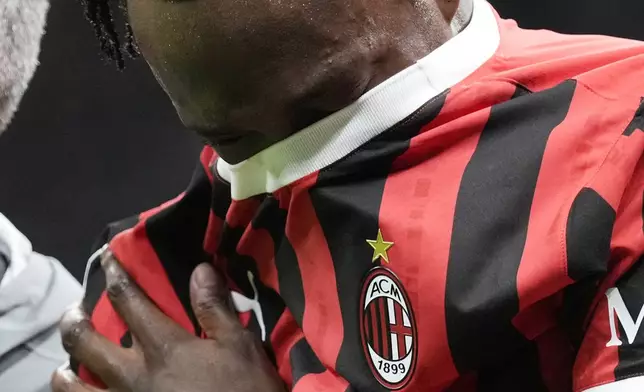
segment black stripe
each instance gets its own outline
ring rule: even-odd
[[[253,273],[254,281],[257,290],[267,335],[264,343],[264,347],[271,361],[276,364],[274,352],[270,338],[271,334],[284,311],[285,305],[282,298],[273,290],[262,283],[256,261],[251,256],[241,255],[237,252],[237,247],[245,231],[245,227],[232,227],[225,223],[222,231],[220,244],[217,253],[227,261],[225,267],[228,278],[232,280],[243,295],[249,298],[254,298],[254,291],[249,281],[248,272]],[[259,337],[261,332],[258,321],[254,314],[247,328]],[[264,201],[265,195],[256,197]]]
[[[201,329],[190,304],[189,287],[190,276],[197,265],[212,259],[202,248],[210,214],[212,187],[203,166],[199,163],[194,173],[191,181],[183,197],[174,204],[164,209],[146,220],[146,230],[149,241],[156,253],[163,267],[176,294],[194,327],[196,336],[201,334]]]
[[[309,374],[319,374],[324,372],[327,370],[319,360],[308,343],[305,338],[301,338],[290,350],[290,362],[292,370],[293,388],[301,378]]]
[[[610,244],[616,213],[612,207],[595,191],[585,187],[579,193],[572,204],[567,221],[566,232],[567,266],[568,274],[576,283],[567,287],[564,291],[564,297],[561,312],[561,322],[570,337],[574,347],[578,349],[581,343],[585,327],[583,323],[590,310],[591,304],[597,293],[597,288],[600,281],[606,273],[608,260],[610,256]]]
[[[615,321],[619,326],[619,336],[623,344],[618,347],[618,352],[619,362],[615,370],[615,379],[619,380],[644,374],[644,327],[640,327],[632,344],[629,344],[626,333],[619,319],[614,315],[609,316],[615,317]],[[636,320],[643,308],[644,300],[644,256],[642,256],[626,274],[620,279],[616,285],[633,320]]]
[[[305,297],[300,269],[294,249],[285,235],[287,211],[279,207],[279,201],[272,196],[267,196],[257,213],[252,223],[254,229],[263,229],[267,230],[273,240],[275,252],[275,262],[278,275],[279,288],[280,294],[297,323],[301,328],[305,305]]]
[[[518,87],[513,99],[493,107],[474,153],[464,172],[457,198],[449,258],[445,299],[448,340],[454,362],[460,374],[503,363],[508,358],[516,357],[523,352],[534,352],[529,341],[513,327],[512,320],[519,310],[519,301],[517,289],[517,273],[525,245],[532,201],[547,141],[554,128],[562,122],[567,115],[576,85],[575,81],[568,81],[558,86],[539,93],[527,94],[525,89]],[[528,385],[534,385],[537,391],[545,389],[537,367],[524,371],[522,383],[513,390],[523,390]]]
[[[584,188],[579,192],[572,205],[567,222],[566,239],[568,274],[571,279],[578,281],[591,276],[603,276],[607,270],[607,264],[610,254],[610,245],[614,223],[616,218],[616,212],[594,189]]]
[[[632,135],[632,133],[636,130],[644,131],[644,98],[643,98],[637,111],[633,119],[624,132],[623,135],[628,136]]]
[[[372,375],[363,351],[360,334],[359,310],[361,283],[364,276],[374,265],[371,260],[373,251],[364,240],[376,238],[379,226],[379,215],[384,186],[394,161],[409,148],[410,139],[418,133],[422,127],[438,115],[445,101],[445,93],[425,105],[410,117],[366,144],[347,157],[320,171],[316,185],[309,191],[312,202],[329,247],[334,266],[344,330],[344,336],[335,368],[356,390],[381,391],[385,390]]]
[[[477,386],[477,392],[489,391],[490,392],[512,392],[516,391],[525,392],[545,392],[548,390],[540,379],[535,379],[535,371],[538,371],[540,367],[539,356],[536,345],[526,345],[523,350],[506,359],[504,363],[491,367],[484,366],[478,371]]]

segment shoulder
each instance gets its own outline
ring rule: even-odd
[[[568,35],[545,30],[532,30],[519,28],[514,21],[499,19],[501,41],[497,55],[499,62],[503,64],[501,73],[507,78],[515,80],[534,91],[546,89],[572,78],[585,87],[610,100],[625,100],[638,99],[644,95],[644,42],[614,37],[597,35]]]

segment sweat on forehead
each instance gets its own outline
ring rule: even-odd
[[[41,40],[43,33],[49,4],[48,0],[0,0],[0,133],[6,129],[30,81],[37,66]]]

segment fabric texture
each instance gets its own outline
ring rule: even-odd
[[[512,21],[495,17],[500,42],[489,58],[436,93],[427,91],[427,101],[401,115],[397,122],[313,172],[301,171],[278,188],[240,197],[238,184],[253,181],[260,170],[226,170],[212,149],[205,147],[187,191],[164,205],[109,227],[97,248],[106,243],[147,294],[169,317],[199,337],[201,332],[189,305],[190,272],[201,262],[212,262],[227,278],[241,321],[263,341],[282,378],[292,391],[525,391],[578,392],[603,386],[609,390],[641,382],[644,360],[642,257],[644,250],[644,120],[644,43],[602,36],[572,36],[521,29]],[[88,268],[86,304],[96,328],[113,341],[126,346],[132,340],[104,292],[105,279],[99,267]],[[390,90],[386,101],[405,100],[416,89]],[[426,71],[431,80],[441,80],[446,66]],[[82,366],[78,371],[84,379],[101,384]],[[458,67],[459,54],[454,52],[443,61]],[[463,47],[477,45],[476,34]],[[271,167],[271,162],[260,162],[256,166]],[[450,53],[450,41],[441,50]]]
[[[0,0],[0,134],[7,128],[18,105],[32,78],[38,64],[38,57],[40,50],[40,41],[43,34],[49,5],[49,0]]]
[[[0,213],[0,252],[8,262],[8,268],[0,286],[0,384],[4,390],[20,392],[29,392],[47,389],[52,372],[67,360],[67,356],[63,349],[57,329],[58,322],[64,310],[73,303],[82,299],[82,290],[80,285],[57,260],[32,251],[30,242]]]

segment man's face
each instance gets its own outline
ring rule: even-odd
[[[293,89],[291,96],[297,96],[297,90],[307,83],[291,72],[286,74],[283,65],[300,63],[301,68],[314,68],[324,55],[316,50],[325,44],[315,45],[315,40],[324,40],[312,25],[316,9],[313,5],[292,0],[128,0],[128,14],[140,49],[157,78],[172,100],[182,120],[187,127],[196,131],[214,146],[221,155],[231,163],[241,160],[286,136],[293,126],[285,120],[290,103],[284,95],[279,95],[274,92]]]
[[[0,0],[0,134],[6,129],[35,71],[40,47],[40,42],[44,29],[46,15],[49,5],[48,0]]]
[[[236,163],[343,107],[361,95],[375,79],[371,69],[389,49],[392,33],[407,38],[406,28],[419,34],[425,28],[426,20],[413,16],[418,14],[413,1],[365,0],[128,0],[128,14],[139,47],[159,81],[169,95],[185,125],[197,132],[213,145],[219,154],[230,163]],[[419,56],[425,52],[424,42],[420,42]],[[415,41],[409,40],[400,46],[412,46]]]

